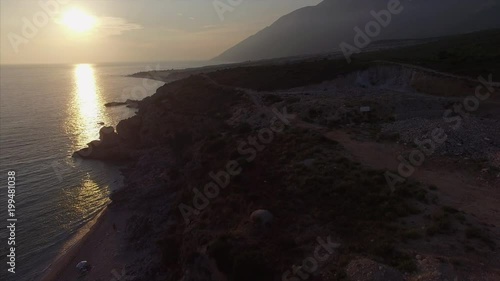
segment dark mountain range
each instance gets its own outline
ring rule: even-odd
[[[500,27],[500,2],[496,0],[443,0],[439,1],[425,0],[325,0],[316,6],[302,8],[282,17],[270,26],[262,30],[219,55],[214,60],[218,61],[233,62],[329,52],[338,51],[341,42],[345,42],[354,46],[355,27],[365,30],[366,25],[370,22],[375,20],[373,13],[379,13],[383,10],[387,11],[389,6],[400,12],[392,15],[386,27],[381,26],[379,34],[372,37],[371,41],[390,39],[408,39],[432,37],[464,33]]]

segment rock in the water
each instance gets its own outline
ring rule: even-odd
[[[261,225],[266,226],[270,225],[274,217],[273,217],[272,213],[267,210],[260,209],[253,212],[252,211],[251,217],[251,221],[256,224],[260,224]]]
[[[135,100],[128,99],[124,102],[113,102],[105,103],[105,106],[108,107],[124,106],[125,105],[130,108],[138,108],[139,104],[139,101]]]
[[[105,103],[104,106],[107,107],[114,107],[119,106],[126,105],[126,102],[108,102],[110,103]]]

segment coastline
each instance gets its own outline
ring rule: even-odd
[[[88,239],[95,230],[102,222],[103,218],[106,214],[108,210],[108,206],[105,206],[96,216],[81,228],[78,231],[68,242],[66,242],[61,251],[58,255],[49,265],[42,273],[42,277],[39,281],[47,281],[54,280],[63,269],[68,266],[69,262],[75,258],[79,251],[88,241]]]
[[[90,245],[94,245],[99,237],[99,233],[103,233],[101,229],[110,230],[112,229],[112,224],[106,224],[111,215],[109,206],[111,202],[109,199],[110,193],[107,197],[109,202],[89,221],[79,228],[75,234],[67,241],[63,245],[58,254],[51,262],[48,266],[44,268],[37,280],[42,281],[60,280],[63,273],[69,269],[77,273],[76,268],[76,264],[81,261],[90,259],[87,254],[83,254],[83,250]],[[123,177],[118,168],[114,172],[109,181],[115,183],[117,180],[121,182],[117,187],[111,188],[111,192],[118,190],[123,186]],[[77,263],[73,261],[78,260]]]
[[[76,269],[76,264],[81,261],[86,260],[92,266],[92,270],[86,274],[86,278],[112,278],[121,271],[125,265],[125,261],[120,255],[122,243],[121,234],[125,224],[124,216],[122,211],[111,210],[108,205],[91,221],[81,229],[62,251],[60,255],[46,268],[42,274],[40,281],[68,280],[75,279],[81,276]],[[112,226],[116,225],[116,230]]]

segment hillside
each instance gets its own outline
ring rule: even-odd
[[[333,78],[337,75],[361,69],[372,63],[380,61],[411,65],[430,69],[454,75],[476,78],[480,75],[492,74],[494,81],[500,81],[500,29],[483,31],[421,40],[412,40],[410,44],[405,44],[406,40],[394,40],[378,41],[376,45],[385,45],[402,46],[388,49],[368,49],[361,54],[352,56],[352,63],[348,63],[342,54],[337,53],[313,56],[263,60],[250,62],[217,65],[195,68],[149,72],[141,72],[130,75],[130,77],[145,78],[163,81],[168,83],[195,75],[214,72],[212,75],[224,76],[227,84],[235,85],[262,90],[273,90],[296,86],[302,83],[319,83]]]
[[[363,29],[367,23],[374,19],[369,11],[380,11],[387,8],[387,1],[378,1],[360,0],[354,1],[326,0],[316,6],[302,8],[282,17],[270,26],[262,30],[216,57],[214,61],[234,62],[292,56],[299,55],[324,53],[338,51],[340,42],[353,44],[355,33],[353,29],[357,26]],[[373,40],[420,38],[433,37],[470,32],[500,27],[500,6],[497,0],[460,1],[444,0],[437,3],[433,1],[401,1],[402,12],[397,15],[393,15],[389,25],[381,31],[380,35]],[[454,6],[453,10],[448,9],[450,5]]]

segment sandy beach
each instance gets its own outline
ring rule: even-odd
[[[119,255],[123,252],[123,232],[125,225],[126,216],[123,211],[114,210],[107,207],[75,237],[76,242],[71,243],[53,263],[48,268],[40,280],[45,281],[90,280],[119,280],[122,274],[126,261],[124,255]],[[82,275],[77,271],[76,266],[80,261],[86,261],[91,265],[92,269],[87,274]]]

